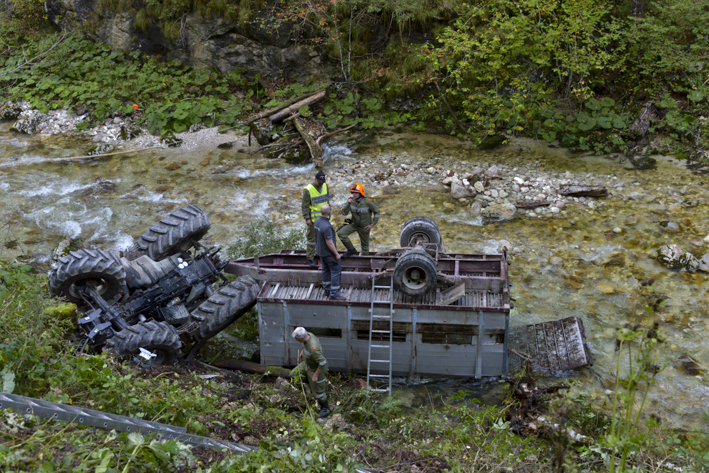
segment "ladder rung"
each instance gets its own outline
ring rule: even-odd
[[[390,331],[386,330],[373,330],[370,332],[375,333],[391,333]]]
[[[389,348],[392,346],[388,345],[371,345],[372,348]]]
[[[371,374],[368,376],[372,377],[385,378],[389,378],[389,375],[387,374]]]
[[[387,318],[385,319],[391,318],[391,316],[387,315],[372,315],[372,318]]]
[[[387,300],[373,300],[375,301],[371,301],[375,304],[390,304],[391,301]]]
[[[370,363],[374,362],[379,363],[390,363],[390,360],[370,360]]]
[[[391,289],[391,286],[374,286],[375,289]]]
[[[379,389],[371,388],[368,390],[376,392],[389,392],[389,390],[388,388],[384,389]]]

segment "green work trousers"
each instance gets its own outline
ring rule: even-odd
[[[305,361],[301,361],[298,366],[298,372],[306,375],[311,392],[313,396],[317,401],[322,402],[327,401],[327,373],[328,371],[327,366],[321,367],[321,371],[316,384],[312,380],[314,373],[315,375],[315,370],[311,370],[307,365]]]
[[[356,252],[356,250],[349,238],[349,235],[356,232],[359,236],[361,247],[361,255],[365,256],[369,254],[369,247],[370,231],[366,231],[363,227],[359,227],[352,224],[346,224],[338,230],[337,234],[341,241],[348,251]]]
[[[307,238],[306,247],[306,255],[308,260],[313,260],[316,254],[316,234],[315,232],[314,221],[313,224],[306,227],[306,240]]]

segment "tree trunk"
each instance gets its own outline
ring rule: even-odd
[[[317,169],[323,169],[322,152],[319,146],[313,138],[308,132],[301,118],[295,117],[293,121],[298,131],[305,141],[310,152],[312,160],[315,164]]]

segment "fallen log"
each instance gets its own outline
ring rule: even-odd
[[[302,107],[316,102],[324,98],[326,94],[326,90],[322,90],[315,94],[297,102],[281,110],[274,114],[268,116],[271,122],[275,122],[280,121],[289,116],[294,114]]]
[[[519,209],[531,209],[540,207],[549,206],[551,203],[547,201],[538,202],[534,201],[518,201],[515,203],[515,207]]]
[[[575,197],[608,197],[608,191],[605,187],[599,186],[568,186],[559,190],[560,195]]]
[[[308,132],[306,128],[305,123],[299,117],[294,117],[292,120],[296,128],[306,143],[311,155],[311,157],[317,169],[323,169],[322,153],[321,149],[313,138]]]
[[[264,375],[268,374],[285,378],[292,378],[289,371],[281,367],[273,366],[267,366],[256,363],[234,359],[225,359],[227,360],[222,360],[212,363],[212,365],[221,368],[232,370],[237,370],[251,373],[255,373]]]
[[[332,132],[324,134],[317,138],[316,142],[319,147],[321,147],[321,142],[325,139],[336,134],[346,131],[354,127],[357,124],[353,124],[343,129],[336,130]]]
[[[300,96],[290,100],[278,106],[265,111],[259,113],[249,118],[243,122],[244,125],[248,125],[256,121],[270,116],[298,102],[302,101],[318,94],[324,94],[326,88],[323,88],[311,93]]]

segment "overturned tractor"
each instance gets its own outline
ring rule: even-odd
[[[231,282],[222,271],[228,262],[220,261],[218,248],[206,248],[198,242],[212,226],[205,213],[196,205],[189,205],[172,213],[145,232],[122,258],[111,252],[86,249],[72,252],[60,258],[50,275],[49,291],[56,296],[62,296],[77,304],[84,313],[77,323],[83,338],[81,349],[104,350],[118,356],[132,357],[141,366],[170,363],[185,355],[183,348],[191,346],[186,358],[192,359],[205,342],[239,318],[255,304],[260,285],[248,275]]]

